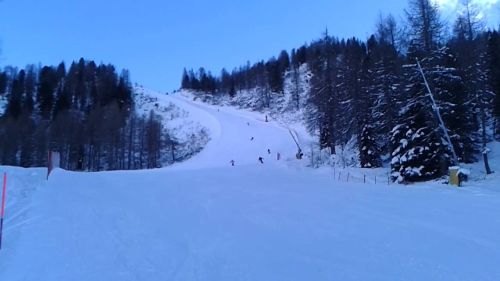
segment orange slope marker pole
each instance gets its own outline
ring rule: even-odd
[[[8,174],[4,173],[3,178],[2,198],[1,208],[0,219],[0,250],[2,246],[2,240],[3,226],[4,214],[5,208],[6,190],[7,179],[7,175]]]

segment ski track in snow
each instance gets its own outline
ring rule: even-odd
[[[222,107],[212,106],[193,101],[190,97],[180,94],[172,96],[161,95],[157,98],[166,102],[167,100],[188,111],[193,118],[206,126],[211,132],[212,141],[197,155],[189,161],[176,165],[175,169],[202,169],[214,167],[225,167],[230,166],[230,161],[234,160],[237,165],[254,165],[258,163],[258,158],[263,157],[266,164],[277,164],[276,158],[278,152],[286,159],[294,159],[297,148],[287,129],[274,121],[265,122],[265,115],[260,113],[242,112],[229,107]],[[268,155],[268,149],[272,151]]]
[[[348,183],[336,181],[329,171],[307,169],[294,158],[296,147],[287,129],[272,121],[266,123],[262,114],[202,104],[183,94],[167,96],[150,92],[161,103],[174,103],[210,130],[211,141],[203,151],[189,160],[168,168],[145,171],[79,173],[56,170],[46,182],[44,169],[27,169],[0,167],[9,173],[8,200],[4,233],[4,247],[0,252],[0,280],[13,281],[29,280],[124,281],[174,280],[423,280],[500,280],[500,193],[496,176],[480,185],[457,189],[436,183],[418,184],[409,187],[400,185]],[[498,157],[492,160],[492,166],[498,170]],[[275,157],[278,150],[284,159],[278,162]],[[258,156],[264,157],[264,164],[257,163]],[[231,167],[229,160],[236,160],[236,167]]]

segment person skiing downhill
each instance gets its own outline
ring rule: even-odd
[[[270,149],[267,150],[268,154],[272,154],[271,153]]]
[[[263,159],[263,157],[259,157],[258,160],[260,163],[264,164]]]
[[[232,160],[230,162],[232,166],[235,166],[235,162],[236,161]]]

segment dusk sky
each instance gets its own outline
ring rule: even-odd
[[[22,67],[30,63],[56,64],[63,60],[68,64],[82,57],[100,62],[111,63],[120,68],[130,69],[132,80],[147,87],[163,91],[170,91],[179,87],[182,69],[203,67],[217,74],[223,66],[230,70],[248,61],[253,62],[276,55],[283,49],[289,50],[319,37],[327,26],[332,35],[340,37],[356,36],[364,39],[373,32],[376,20],[380,12],[392,13],[399,18],[407,4],[407,0],[351,1],[323,0],[308,1],[288,0],[265,1],[261,0],[244,1],[224,0],[204,1],[200,0],[182,1],[154,0],[134,1],[130,0],[114,1],[92,0],[81,1],[59,0],[2,0],[0,4],[0,31],[1,45],[0,66],[11,65]],[[499,26],[500,0],[475,0],[480,2],[490,25]],[[457,0],[438,0],[446,12],[444,18],[449,21],[453,20]]]

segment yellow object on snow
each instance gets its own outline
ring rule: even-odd
[[[460,167],[456,166],[449,168],[449,184],[452,185],[459,187],[460,186],[460,182],[459,173]]]

